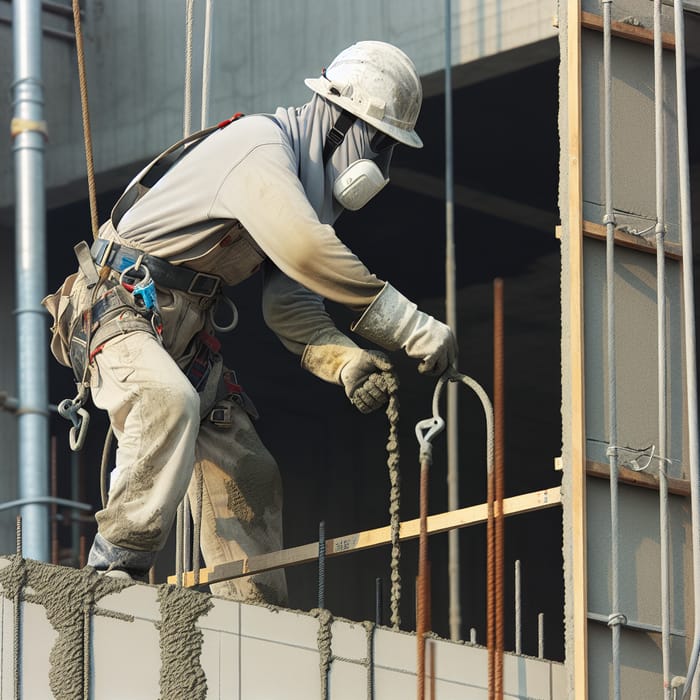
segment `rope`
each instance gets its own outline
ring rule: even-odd
[[[107,467],[112,445],[114,433],[110,423],[104,442],[100,467],[100,489],[102,508],[106,508],[108,501],[107,473],[108,475]]]
[[[390,482],[390,505],[389,509],[391,533],[391,622],[393,629],[398,629],[401,623],[400,613],[399,609],[401,596],[401,579],[399,567],[401,554],[400,549],[399,531],[400,527],[400,484],[399,461],[398,425],[399,413],[398,388],[397,378],[392,373],[386,372],[382,374],[386,382],[389,398],[386,413],[390,426],[389,435],[386,448],[388,453],[387,460]]]
[[[194,4],[194,0],[186,0],[185,63],[183,122],[183,138],[189,136],[192,131],[192,74],[193,50]],[[188,543],[185,534],[185,504],[186,497],[178,506],[176,514],[176,521],[175,566],[178,586],[182,586],[183,579],[184,563],[187,558],[186,550]]]
[[[97,238],[99,229],[96,194],[94,166],[89,112],[84,50],[81,26],[80,9],[79,0],[72,0],[72,5],[76,43],[80,93],[87,173],[92,235]]]
[[[191,126],[192,118],[192,73],[193,51],[194,0],[186,0],[186,30],[185,53],[185,73],[184,96],[183,119],[183,137],[189,136],[192,130]]]

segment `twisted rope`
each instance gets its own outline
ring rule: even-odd
[[[400,555],[401,557],[399,536],[400,520],[400,482],[399,459],[398,424],[399,417],[398,380],[394,374],[386,372],[382,375],[386,383],[389,396],[386,413],[389,424],[389,434],[386,447],[390,484],[390,505],[389,509],[391,533],[391,622],[393,629],[398,629],[401,622],[399,609],[401,596]]]
[[[85,60],[81,24],[79,0],[72,0],[72,5],[79,77],[79,83],[85,150],[92,234],[97,239],[99,226],[98,220],[93,153],[92,146],[90,121],[88,103],[87,82],[85,66]]]

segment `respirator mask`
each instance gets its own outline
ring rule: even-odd
[[[389,183],[388,172],[392,154],[396,141],[382,132],[376,131],[370,142],[370,149],[377,154],[376,158],[370,159],[361,159],[352,163],[337,176],[333,188],[333,194],[336,200],[343,208],[353,211],[359,210],[363,207]]]

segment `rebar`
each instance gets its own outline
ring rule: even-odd
[[[616,352],[615,323],[615,222],[612,185],[612,81],[611,58],[611,0],[603,0],[603,67],[604,99],[604,201],[605,211],[603,222],[606,228],[606,262],[607,362],[608,432],[609,445],[608,450],[610,475],[611,579],[611,612],[607,622],[611,630],[613,699],[620,700],[620,626],[625,621],[619,610],[619,513],[617,440]]]
[[[514,596],[515,602],[514,608],[515,642],[515,654],[522,654],[522,631],[521,624],[522,620],[521,615],[521,564],[520,560],[515,560],[514,577],[514,584],[515,592]]]
[[[325,575],[326,553],[325,521],[320,521],[319,525],[318,556],[318,603],[317,607],[320,609],[325,609]]]
[[[664,88],[663,73],[663,48],[661,19],[662,7],[661,0],[654,0],[653,18],[654,46],[654,84],[655,130],[656,250],[657,276],[657,360],[658,422],[659,490],[660,564],[663,692],[664,700],[671,700],[670,679],[670,596],[669,571],[668,489],[666,466],[667,403],[666,394],[667,356],[666,343],[666,283],[664,246],[665,230],[664,195],[664,130],[663,107]]]

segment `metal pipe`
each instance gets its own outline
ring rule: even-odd
[[[514,621],[515,627],[515,654],[522,654],[522,642],[521,619],[521,564],[520,560],[515,560],[515,567],[514,575],[515,585],[514,584],[515,591],[514,595],[515,601],[515,617]]]
[[[619,516],[617,436],[616,357],[615,326],[615,270],[614,243],[615,222],[612,191],[612,82],[611,59],[611,0],[603,0],[603,71],[604,93],[604,189],[605,214],[603,221],[606,227],[607,365],[608,422],[610,477],[611,570],[611,611],[608,622],[612,635],[612,679],[614,700],[620,700],[620,626],[624,621],[624,616],[619,613]]]
[[[661,0],[654,0],[654,71],[655,127],[656,239],[657,284],[657,346],[658,422],[659,488],[660,565],[663,696],[665,700],[670,700],[670,614],[668,496],[668,485],[665,463],[667,448],[667,422],[666,377],[667,371],[666,336],[666,282],[664,244],[665,230],[664,201],[664,131],[663,108],[664,87],[663,74],[663,51],[661,17]]]
[[[454,193],[453,170],[453,126],[452,91],[451,0],[445,0],[445,202],[446,224],[446,317],[447,323],[456,335],[457,331],[455,254],[454,247]],[[447,450],[447,470],[448,510],[459,509],[458,421],[458,405],[457,386],[450,382],[447,388],[447,426],[446,430]],[[449,620],[450,638],[455,641],[461,639],[461,623],[459,535],[458,530],[451,530],[448,535]]]
[[[680,224],[683,256],[683,287],[685,368],[691,502],[694,616],[694,638],[683,695],[684,699],[692,687],[700,651],[700,480],[698,425],[694,284],[692,228],[688,139],[685,62],[685,42],[683,8],[680,0],[674,1],[676,91],[677,107],[677,130],[679,173]]]
[[[544,613],[540,612],[538,615],[538,658],[543,659],[544,657]]]
[[[45,127],[43,108],[41,8],[39,0],[12,3],[14,71],[13,94],[13,145],[15,169],[16,231],[16,272],[18,387],[19,499],[37,499],[48,495],[48,444],[49,440],[48,399],[48,360],[45,316],[40,303],[46,288],[44,149]],[[32,559],[46,561],[49,556],[48,512],[44,506],[35,502],[22,506],[25,554]]]
[[[213,0],[206,0],[205,11],[204,43],[203,52],[202,86],[201,107],[201,129],[207,128],[209,118],[210,96],[211,61],[213,30],[212,16],[213,4]]]

